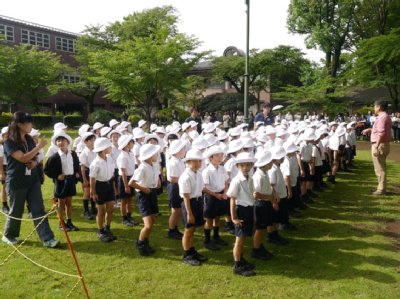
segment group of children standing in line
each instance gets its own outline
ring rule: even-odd
[[[116,197],[119,201],[123,224],[130,227],[137,224],[132,215],[132,199],[137,193],[137,205],[144,224],[136,241],[136,247],[141,256],[149,256],[156,251],[148,242],[159,210],[157,197],[166,185],[170,210],[167,237],[182,241],[184,263],[197,267],[208,260],[195,249],[194,233],[197,227],[204,227],[204,247],[210,250],[217,250],[229,244],[220,236],[220,219],[225,218],[224,231],[234,234],[236,238],[233,250],[233,273],[245,276],[255,275],[254,268],[242,255],[246,237],[253,237],[251,257],[262,260],[270,260],[274,255],[263,246],[266,235],[269,243],[284,245],[289,242],[278,230],[296,230],[295,226],[290,222],[290,217],[298,218],[317,195],[314,191],[322,191],[327,185],[322,178],[328,173],[327,182],[336,183],[336,173],[342,161],[344,169],[348,171],[355,153],[355,123],[326,123],[322,121],[283,121],[273,126],[265,126],[256,122],[254,130],[248,131],[246,123],[226,131],[219,129],[219,122],[205,124],[199,135],[197,122],[182,123],[175,122],[166,128],[153,125],[147,131],[147,123],[143,120],[132,130],[130,123],[111,120],[108,127],[96,122],[92,128],[86,124],[80,127],[78,137],[73,141],[66,131],[67,127],[61,123],[56,123],[43,172],[54,181],[54,197],[58,200],[65,222],[59,228],[70,231],[79,230],[72,222],[72,197],[76,195],[76,182],[82,182],[84,217],[89,220],[95,217],[100,242],[111,242],[117,239],[110,228]],[[184,224],[183,234],[178,228],[182,219]],[[163,181],[165,168],[167,182]],[[2,130],[2,139],[6,138]]]

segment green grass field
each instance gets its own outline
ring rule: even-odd
[[[197,232],[196,245],[200,252],[210,258],[209,262],[199,267],[190,267],[181,262],[182,251],[180,242],[166,239],[168,212],[166,193],[158,198],[161,212],[150,239],[157,251],[155,255],[147,258],[139,257],[133,242],[138,238],[140,226],[129,228],[122,226],[119,211],[115,210],[112,229],[118,240],[105,245],[97,240],[95,221],[87,221],[82,218],[81,187],[77,186],[78,194],[74,199],[74,222],[81,230],[77,232],[71,232],[70,236],[90,294],[92,298],[241,298],[245,297],[256,298],[400,298],[400,274],[397,269],[400,265],[399,249],[400,245],[399,235],[386,230],[387,226],[399,224],[400,206],[400,194],[394,194],[382,197],[372,197],[368,192],[376,185],[369,152],[360,150],[356,159],[353,173],[338,173],[338,184],[321,193],[319,199],[304,214],[304,218],[292,221],[298,228],[297,232],[281,233],[290,239],[290,244],[284,247],[266,245],[275,255],[273,260],[265,262],[256,261],[250,258],[251,242],[247,242],[245,257],[256,264],[257,276],[249,278],[234,276],[232,272],[232,245],[218,252],[209,252],[202,247],[202,231]],[[32,264],[16,253],[10,260],[0,267],[0,298],[65,298],[78,280],[45,271]],[[21,250],[37,262],[59,271],[75,274],[75,268],[63,234],[58,229],[57,218],[53,215],[50,220],[51,227],[62,244],[60,249],[51,250],[43,248],[36,234],[24,244]],[[398,184],[400,176],[400,164],[389,163],[389,185]],[[43,189],[46,206],[51,209],[52,183],[47,179]],[[8,256],[12,248],[0,243],[0,264]],[[32,222],[23,222],[20,240],[33,230]],[[79,284],[70,297],[77,298],[85,297],[82,288]],[[234,236],[223,234],[224,238],[233,244]],[[0,225],[3,230],[5,218],[0,216]],[[139,220],[136,204],[134,218]]]

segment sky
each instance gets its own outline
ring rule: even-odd
[[[131,13],[158,6],[171,5],[177,9],[180,18],[179,27],[180,31],[197,37],[203,43],[200,50],[214,50],[213,55],[220,56],[228,46],[235,46],[245,51],[246,33],[246,9],[245,0],[113,0],[69,0],[65,1],[53,0],[14,0],[4,2],[1,7],[0,14],[22,20],[56,28],[72,32],[79,33],[88,25],[105,25],[117,21],[121,21],[123,17]],[[281,44],[294,46],[303,50],[307,58],[319,62],[323,55],[321,51],[314,49],[306,49],[304,42],[304,36],[290,34],[286,26],[287,12],[290,0],[250,0],[250,48],[262,49],[273,48]]]

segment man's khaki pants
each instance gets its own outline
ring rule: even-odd
[[[376,158],[373,154],[374,146],[373,144],[371,148],[372,157],[374,168],[374,170],[378,180],[378,184],[377,191],[387,192],[386,191],[387,176],[386,169],[386,159],[390,151],[390,144],[388,143],[381,143],[378,149],[378,155]]]

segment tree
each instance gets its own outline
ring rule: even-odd
[[[204,98],[203,93],[206,89],[205,78],[200,76],[195,75],[191,75],[186,77],[181,92],[179,92],[175,95],[176,99],[174,102],[182,106],[191,107],[199,107],[199,106]]]
[[[343,51],[351,49],[352,45],[349,37],[353,26],[353,18],[359,1],[355,0],[328,0],[324,1],[308,0],[292,0],[289,6],[287,22],[289,31],[293,33],[297,33],[307,35],[306,40],[306,46],[309,48],[317,47],[325,53],[325,65],[327,72],[332,78],[336,78],[338,70],[340,69],[340,57]],[[334,92],[331,88],[328,92]]]
[[[235,118],[237,111],[243,111],[244,107],[243,94],[237,93],[219,93],[217,94],[213,94],[205,97],[199,107],[201,111],[213,112],[222,111],[233,111]],[[253,105],[256,100],[254,96],[250,95],[249,98],[249,105]]]
[[[168,104],[168,99],[173,97],[173,93],[177,91],[183,91],[182,87],[185,81],[185,75],[201,58],[205,56],[207,52],[195,52],[200,43],[196,38],[179,32],[177,28],[178,17],[174,8],[170,6],[163,6],[130,15],[124,18],[123,22],[117,22],[107,27],[103,30],[92,30],[96,35],[85,35],[86,39],[97,39],[97,51],[89,53],[89,67],[96,71],[89,75],[89,79],[106,88],[108,96],[113,100],[128,106],[136,106],[141,108],[145,117],[149,119],[154,107],[160,109]]]
[[[28,106],[32,106],[37,112],[39,107],[39,101],[55,93],[51,87],[59,81],[63,72],[63,68],[60,62],[60,58],[55,53],[41,50],[35,47],[24,45],[19,45],[12,47],[0,43],[0,97],[5,102],[22,104]]]
[[[377,36],[370,38],[361,42],[359,48],[354,55],[355,61],[354,68],[351,72],[351,76],[354,80],[354,84],[358,83],[368,87],[387,87],[395,109],[397,111],[399,107],[400,79],[400,28],[392,30],[389,34]]]

